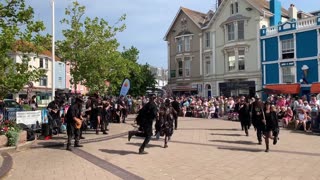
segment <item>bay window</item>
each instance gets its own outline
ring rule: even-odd
[[[190,77],[191,71],[191,62],[190,57],[186,57],[184,58],[185,68],[185,75],[186,77]]]
[[[235,70],[236,66],[235,65],[236,58],[235,60],[235,52],[233,51],[231,52],[226,53],[228,54],[228,70],[231,71]]]

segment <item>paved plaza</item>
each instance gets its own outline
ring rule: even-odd
[[[258,145],[253,129],[251,127],[249,138],[241,131],[239,122],[235,122],[215,119],[180,118],[178,130],[174,134],[166,149],[163,148],[163,139],[157,140],[153,139],[146,150],[148,154],[138,155],[138,148],[144,139],[133,137],[129,143],[126,131],[133,129],[132,122],[132,116],[126,124],[110,124],[110,135],[95,135],[93,131],[86,134],[86,139],[83,143],[84,147],[70,152],[65,150],[64,146],[66,135],[61,135],[50,141],[38,141],[32,148],[11,154],[13,161],[13,167],[4,179],[15,180],[72,179],[76,180],[88,179],[149,179],[153,180],[160,179],[191,179],[234,180],[238,179],[245,180],[249,179],[256,180],[264,179],[277,180],[293,180],[304,179],[309,180],[320,179],[320,150],[319,134],[308,134],[286,130],[280,130],[280,140],[277,145],[271,145],[268,153],[264,152],[266,145]]]

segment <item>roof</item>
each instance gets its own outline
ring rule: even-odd
[[[268,1],[264,0],[248,0],[246,1],[255,7],[258,8],[259,11],[265,12],[273,14],[270,10],[270,5]],[[289,13],[286,9],[282,8],[282,16],[285,17],[289,17]]]
[[[212,17],[213,17],[214,13],[213,11],[209,11],[207,14],[200,12],[189,9],[184,7],[180,7],[180,8],[174,19],[167,32],[164,38],[165,39],[166,39],[169,33],[177,19],[180,13],[182,12],[188,16],[194,23],[199,29],[200,29],[207,25]]]
[[[273,14],[270,10],[270,8],[269,1],[265,0],[244,0],[246,1],[262,14],[264,15],[273,16]],[[228,0],[223,0],[222,2],[216,11],[214,15],[207,24],[204,28],[208,28],[211,23],[215,20],[220,13],[219,12],[223,10],[220,10],[224,7]],[[286,9],[282,8],[282,16],[288,18],[289,18],[289,13]]]
[[[221,24],[226,24],[230,22],[241,20],[246,20],[251,18],[249,17],[247,17],[240,14],[236,14],[238,15],[231,16],[225,21]]]
[[[48,57],[52,57],[52,52],[46,49],[45,49],[40,52],[36,52],[37,50],[34,45],[34,44],[20,40],[19,40],[14,44],[13,51],[17,52],[16,51],[24,50],[22,51],[31,52],[36,53],[40,55],[43,55]],[[55,60],[57,61],[61,61],[61,59],[57,56],[55,56]]]

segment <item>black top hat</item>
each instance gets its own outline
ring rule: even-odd
[[[76,97],[75,101],[76,99],[76,103],[77,102],[83,103],[84,102],[82,98],[80,97]]]

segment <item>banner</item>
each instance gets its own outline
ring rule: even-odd
[[[130,88],[130,81],[127,79],[125,79],[122,84],[122,86],[120,92],[120,97],[121,95],[126,96]]]
[[[31,125],[36,124],[37,120],[40,124],[41,120],[41,111],[20,111],[16,112],[16,122],[17,124],[22,123],[27,125]]]

